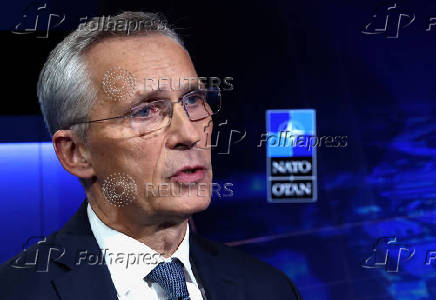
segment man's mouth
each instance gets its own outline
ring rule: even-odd
[[[206,168],[202,166],[194,166],[192,167],[185,167],[179,170],[172,175],[170,179],[172,182],[176,182],[184,184],[189,183],[193,183],[200,182],[205,176],[206,172]]]

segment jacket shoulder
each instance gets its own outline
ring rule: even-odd
[[[246,284],[249,288],[250,293],[253,295],[252,299],[257,299],[256,295],[261,294],[270,295],[270,299],[301,299],[301,297],[298,290],[289,277],[280,270],[266,263],[251,255],[245,253],[239,250],[221,243],[206,239],[197,235],[196,237],[197,241],[210,249],[215,249],[216,258],[221,267],[232,270],[243,278]]]
[[[33,245],[14,256],[0,265],[0,290],[4,299],[35,299],[35,295],[44,295],[45,299],[57,299],[56,295],[50,284],[51,280],[64,271],[58,268],[48,267],[49,262],[48,258],[50,243],[53,239],[54,233],[49,237]],[[51,251],[53,254],[56,249]]]

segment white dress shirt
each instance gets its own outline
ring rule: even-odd
[[[204,290],[194,276],[189,257],[189,223],[184,238],[178,248],[171,257],[166,259],[157,252],[146,245],[118,231],[112,229],[101,221],[88,203],[87,211],[91,229],[101,250],[111,275],[112,280],[117,292],[119,300],[164,300],[168,299],[165,290],[162,289],[159,284],[145,281],[144,278],[156,267],[158,262],[169,262],[173,258],[177,258],[183,263],[187,288],[191,300],[206,300]]]

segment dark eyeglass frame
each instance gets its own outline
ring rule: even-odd
[[[150,132],[157,130],[170,125],[171,123],[173,113],[173,109],[171,104],[181,103],[183,107],[186,114],[191,121],[196,121],[209,117],[207,116],[195,119],[192,119],[184,103],[190,96],[194,95],[199,92],[205,92],[207,93],[212,92],[216,92],[219,97],[219,103],[217,112],[207,113],[211,116],[217,114],[221,109],[221,97],[220,90],[216,88],[210,88],[208,89],[199,89],[193,90],[179,97],[176,101],[172,101],[168,99],[155,100],[150,102],[144,102],[137,105],[131,108],[129,113],[119,116],[112,117],[94,120],[88,121],[76,122],[70,125],[67,129],[71,129],[72,126],[80,124],[87,124],[117,119],[125,119],[129,118],[131,119],[135,118],[133,111],[138,107],[145,104],[149,104],[150,105],[156,102],[168,101],[169,105],[169,112],[170,118],[168,124],[160,128],[151,130]],[[205,103],[202,104],[205,105]]]

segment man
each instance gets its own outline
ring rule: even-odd
[[[203,239],[190,230],[188,221],[192,214],[206,209],[210,203],[212,175],[210,145],[212,115],[220,109],[220,95],[217,87],[207,87],[201,82],[192,83],[190,79],[198,77],[189,55],[179,38],[159,15],[134,12],[126,12],[112,18],[107,26],[98,30],[87,24],[66,37],[51,53],[40,75],[38,86],[38,96],[58,159],[66,170],[79,178],[85,189],[87,198],[77,212],[61,230],[2,265],[0,271],[1,299],[147,299],[300,299],[297,289],[283,273],[266,264],[223,245]],[[123,23],[135,28],[127,34],[119,30]],[[31,269],[25,263],[29,257],[36,257],[37,261]]]

